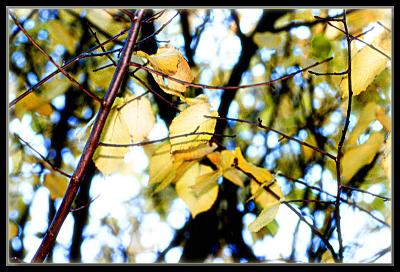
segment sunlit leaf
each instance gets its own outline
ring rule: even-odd
[[[49,116],[53,113],[53,109],[48,101],[41,96],[36,94],[37,93],[32,93],[20,101],[15,105],[15,114],[18,118],[22,117],[24,113],[31,111],[45,116]]]
[[[50,197],[53,199],[62,198],[64,195],[66,191],[68,184],[68,178],[59,174],[55,172],[51,172],[53,173],[47,173],[44,178],[43,185],[48,189],[50,193]]]
[[[240,148],[236,148],[235,153],[235,155],[237,159],[238,166],[241,170],[255,178],[258,182],[263,183],[267,181],[271,181],[273,180],[273,176],[272,175],[268,170],[264,168],[258,167],[246,161],[241,152]]]
[[[355,55],[352,59],[352,85],[353,95],[357,95],[366,90],[367,88],[373,81],[378,74],[384,70],[387,64],[388,60],[385,56],[369,47],[365,46],[358,52]],[[384,33],[375,39],[372,44],[388,55],[391,56],[391,40],[389,36]],[[348,81],[345,77],[340,84],[340,88],[342,91],[342,97],[344,98],[348,96]]]
[[[330,42],[325,36],[324,34],[318,34],[312,38],[311,45],[311,54],[318,59],[323,59],[327,58],[331,56],[332,46]]]
[[[390,132],[391,130],[391,120],[389,116],[385,113],[385,111],[382,107],[378,107],[376,110],[376,118],[383,126],[386,131]]]
[[[194,78],[191,71],[190,67],[178,49],[170,45],[166,45],[159,48],[156,54],[152,55],[149,55],[142,51],[138,51],[137,54],[141,56],[146,58],[150,63],[152,68],[167,75],[180,80],[191,83]],[[154,79],[165,92],[170,94],[177,95],[186,91],[187,85],[171,80],[159,75],[152,73]]]
[[[198,163],[192,165],[180,179],[176,183],[176,191],[179,197],[187,204],[189,208],[193,218],[200,213],[209,210],[215,201],[217,197],[218,193],[218,186],[214,186],[199,196],[197,196],[196,191],[192,188],[197,182],[197,178],[202,175],[209,174],[214,172],[211,167],[202,165]],[[216,178],[212,174],[211,177]],[[202,182],[202,179],[199,180]]]
[[[213,143],[210,145],[209,143],[205,143],[188,149],[183,151],[177,151],[173,153],[174,160],[191,160],[200,159],[204,157],[208,154],[214,151],[218,146],[217,144]]]
[[[50,46],[54,48],[54,46],[59,44],[60,45],[64,46],[69,53],[72,54],[75,52],[75,48],[76,44],[78,41],[78,37],[76,37],[74,33],[70,28],[69,30],[68,25],[64,24],[58,20],[50,20],[46,25],[46,29],[49,33],[49,39],[51,43]]]
[[[346,142],[346,148],[350,148],[356,145],[359,137],[367,129],[371,122],[375,120],[375,113],[377,106],[375,102],[374,101],[370,101],[369,103],[364,106],[363,107],[361,112],[358,118],[357,123],[353,130],[351,132],[347,141]]]
[[[15,222],[9,221],[8,228],[8,240],[10,240],[17,236],[19,232],[17,224],[13,223]]]
[[[214,111],[210,111],[210,105],[207,103],[202,103],[200,104],[196,104],[189,107],[183,111],[176,117],[173,120],[169,128],[170,133],[170,137],[178,135],[188,134],[196,132],[197,133],[205,132],[206,133],[214,133],[216,123],[215,119],[204,117],[204,115],[214,116],[218,116],[218,113]],[[184,137],[179,137],[171,139],[171,151],[173,152],[181,150],[187,150],[191,148],[195,147],[208,142],[212,137],[212,135],[204,134],[197,134],[195,135],[191,135]]]
[[[248,226],[249,231],[253,232],[257,232],[262,228],[273,220],[277,214],[280,206],[280,202],[277,202],[273,203],[269,204],[271,205],[266,206],[253,222]]]
[[[266,185],[261,186],[256,182],[253,179],[250,184],[251,188],[251,192],[256,203],[260,205],[262,208],[267,207],[272,204],[283,200],[283,195],[279,185],[275,182],[270,186],[267,187],[273,192],[280,198],[279,200],[272,194],[265,189],[269,183],[265,184]]]
[[[155,119],[150,103],[146,98],[142,97],[137,99],[132,95],[128,95],[123,98],[117,98],[114,103],[106,122],[100,141],[104,143],[119,144],[125,145],[131,143],[143,140],[148,134],[154,125]],[[121,147],[99,146],[96,151],[93,158],[96,166],[105,176],[115,172],[120,172],[124,169],[129,172],[129,168],[124,159],[129,150],[128,147]]]
[[[314,154],[315,154],[315,150],[312,149],[312,148],[302,145],[301,144],[302,151],[304,155],[305,161],[308,161],[313,158]],[[305,138],[305,142],[312,145],[313,146],[317,147],[317,142],[314,135],[310,132],[308,130],[308,135],[306,139]]]
[[[149,184],[154,184],[162,182],[164,180],[171,180],[175,177],[175,173],[172,155],[171,155],[170,151],[171,147],[168,142],[163,144],[155,151],[150,160],[149,175]]]
[[[221,152],[214,152],[208,155],[208,159],[216,166],[221,170],[224,177],[240,187],[243,187],[243,173],[234,167],[235,151],[233,150],[224,150]]]
[[[321,263],[335,263],[335,261],[332,256],[329,250],[326,250],[322,256],[321,257]]]
[[[362,167],[372,162],[373,158],[379,150],[384,140],[384,134],[377,132],[373,132],[370,136],[368,140],[364,143],[358,146],[352,148],[346,151],[343,156],[341,161],[342,173],[343,181],[346,182],[350,180]]]

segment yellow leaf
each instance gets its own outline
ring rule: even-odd
[[[38,113],[45,116],[50,116],[53,112],[53,110],[51,106],[47,100],[46,100],[41,96],[35,93],[30,94],[15,105],[15,114],[18,118],[22,118],[23,114],[30,111]]]
[[[233,166],[235,157],[235,151],[233,150],[224,150],[221,152],[214,152],[208,155],[208,159],[222,171],[224,177],[240,187],[243,187],[243,179],[242,174],[239,170],[234,168]]]
[[[150,63],[152,68],[176,79],[191,83],[194,78],[191,70],[187,62],[179,51],[179,50],[169,44],[158,49],[157,53],[153,55],[149,55],[141,51],[137,52],[138,55],[146,58]],[[167,93],[180,96],[180,94],[186,91],[187,85],[171,80],[159,75],[152,73],[152,75],[155,80],[163,90]]]
[[[352,85],[353,95],[357,95],[366,90],[368,86],[372,83],[376,76],[385,69],[388,60],[385,56],[369,47],[370,46],[365,46],[358,52],[355,55],[352,59]],[[390,56],[391,52],[390,45],[391,41],[389,37],[383,33],[375,39],[372,45],[378,48],[386,54]],[[340,84],[340,88],[342,91],[342,97],[344,98],[348,96],[348,79],[344,78]]]
[[[214,151],[218,146],[217,144],[213,143],[210,145],[209,143],[205,143],[198,146],[182,151],[177,151],[173,153],[174,160],[194,160],[203,158],[205,156],[210,153]]]
[[[198,198],[212,189],[216,186],[218,185],[217,182],[218,178],[221,176],[221,172],[219,170],[215,170],[215,171],[199,176],[196,179],[196,183],[190,187],[193,191],[195,196]]]
[[[382,167],[383,167],[387,177],[391,182],[392,177],[391,172],[392,172],[391,161],[392,163],[391,156],[392,147],[391,143],[392,143],[391,137],[392,137],[391,133],[389,133],[388,137],[385,143],[382,162]],[[391,184],[390,182],[388,183]]]
[[[59,174],[55,172],[53,172],[45,175],[43,185],[49,190],[51,199],[53,199],[62,198],[64,195],[68,186],[68,180],[66,177]]]
[[[321,263],[335,263],[335,262],[329,250],[326,250],[322,256],[321,257]]]
[[[136,54],[147,59],[155,70],[156,70],[169,75],[172,75],[176,73],[178,69],[178,65],[180,61],[181,54],[178,49],[170,45],[166,45],[158,48],[157,53],[153,55],[149,55],[142,51],[138,51]]]
[[[238,170],[234,168],[230,168],[223,171],[223,176],[227,179],[229,180],[235,184],[241,187],[243,187],[243,180],[242,173]]]
[[[315,153],[315,152],[312,148],[302,145],[301,146],[304,156],[305,160],[308,161],[312,158]],[[314,135],[309,131],[308,130],[308,135],[304,142],[306,142],[311,145],[317,147],[317,142]]]
[[[253,180],[251,180],[251,185],[250,183],[251,191],[256,203],[260,205],[262,208],[267,207],[272,204],[278,202],[282,201],[284,198],[281,190],[279,185],[276,182],[270,186],[268,188],[273,192],[280,197],[279,201],[275,196],[268,192],[264,189],[269,183],[265,184],[261,186],[256,182]]]
[[[345,152],[342,158],[341,163],[342,170],[341,174],[343,179],[343,183],[347,182],[364,166],[372,162],[373,158],[379,150],[384,140],[384,134],[377,132],[373,132],[370,136],[368,140],[364,143],[350,149]]]
[[[104,143],[119,144],[127,144],[144,140],[153,127],[155,122],[155,118],[151,108],[150,102],[144,97],[138,99],[133,95],[128,95],[123,98],[117,98],[115,101],[107,119],[100,141]],[[116,172],[124,174],[129,174],[131,169],[128,164],[124,161],[125,156],[129,151],[128,147],[121,147],[99,146],[96,151],[93,158],[96,166],[105,176]]]
[[[375,113],[377,106],[375,102],[371,101],[366,105],[363,108],[358,118],[356,126],[354,128],[350,134],[348,139],[346,143],[346,148],[350,148],[356,145],[358,139],[361,134],[365,132],[371,122],[375,120]]]
[[[273,176],[272,175],[268,170],[264,168],[258,167],[246,161],[241,152],[240,148],[236,148],[235,153],[237,160],[239,169],[255,178],[258,182],[263,183],[267,181],[271,181],[273,180]]]
[[[78,41],[77,37],[75,36],[74,32],[67,28],[68,25],[66,25],[62,23],[58,20],[49,20],[46,25],[46,29],[49,33],[50,43],[50,47],[54,48],[57,44],[59,44],[65,47],[67,51],[71,54],[75,52],[75,46]]]
[[[173,158],[170,152],[171,147],[168,142],[163,144],[155,151],[150,160],[149,175],[149,184],[154,184],[159,183],[168,178],[168,180],[174,177],[175,175],[173,160]]]
[[[197,97],[193,98],[186,98],[184,99],[185,103],[189,104],[187,105],[192,105],[204,103],[208,103],[208,97],[206,95],[202,94],[198,95]]]
[[[210,133],[214,133],[215,126],[217,120],[204,117],[204,115],[217,116],[219,114],[215,111],[211,112],[209,103],[202,103],[200,104],[196,104],[189,107],[183,111],[176,117],[173,120],[169,128],[170,134],[170,138],[178,135],[189,134],[194,132],[198,133],[203,132]],[[208,142],[212,137],[212,135],[204,134],[197,134],[184,137],[171,138],[171,151],[173,152],[181,150],[187,150],[191,148],[195,147]]]
[[[133,142],[138,142],[144,140],[150,132],[153,127],[155,123],[155,116],[152,110],[150,102],[146,97],[142,97],[138,98],[134,95],[130,95],[126,95],[124,100],[124,104],[116,109],[119,110],[119,114],[121,121],[125,123],[126,129],[128,130],[130,137]]]
[[[391,121],[389,117],[385,112],[385,110],[381,107],[377,107],[376,110],[376,118],[383,126],[386,131],[389,132],[391,131]]]
[[[9,221],[8,230],[8,239],[10,240],[17,236],[19,232],[17,224],[13,223],[15,222]]]
[[[209,210],[217,198],[218,192],[218,186],[214,186],[206,192],[198,197],[197,198],[196,191],[191,188],[198,182],[197,177],[214,172],[211,167],[202,165],[195,163],[188,169],[176,183],[176,191],[178,195],[188,206],[193,218],[198,214],[205,211]],[[202,182],[202,179],[199,180]]]
[[[258,232],[258,231],[269,223],[272,222],[278,212],[280,206],[280,202],[276,202],[274,203],[270,203],[270,205],[266,206],[253,222],[249,225],[249,231],[254,232]]]
[[[260,48],[271,48],[275,49],[281,46],[286,39],[286,35],[284,32],[280,33],[277,33],[265,32],[263,33],[256,33],[253,38],[254,43]]]

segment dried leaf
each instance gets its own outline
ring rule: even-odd
[[[120,144],[127,144],[144,140],[154,125],[155,119],[150,103],[147,99],[143,97],[133,100],[136,97],[132,95],[128,95],[123,99],[118,97],[115,101],[106,122],[100,141],[105,143]],[[99,146],[96,151],[93,158],[96,166],[105,176],[115,172],[124,173],[130,173],[130,167],[124,160],[125,156],[129,151],[128,147],[119,147]]]
[[[210,133],[214,133],[215,126],[217,120],[204,117],[204,115],[217,116],[219,114],[215,111],[211,112],[209,103],[202,103],[200,104],[196,104],[189,107],[183,111],[176,117],[173,120],[169,128],[170,134],[171,137],[184,134],[189,134],[194,132],[198,133],[203,132]],[[212,137],[212,135],[204,134],[197,134],[184,137],[179,137],[171,139],[171,151],[174,152],[183,150],[187,150],[191,148],[195,147],[208,142]]]
[[[45,175],[43,185],[49,190],[51,199],[53,199],[62,198],[64,195],[68,186],[68,180],[66,177],[59,174],[55,172],[53,172]]]
[[[195,163],[182,176],[176,183],[176,191],[179,197],[187,204],[189,208],[193,218],[200,213],[209,210],[217,198],[218,192],[218,186],[214,186],[206,192],[197,197],[196,191],[191,188],[198,182],[197,178],[202,175],[209,174],[214,172],[211,167],[202,165]],[[199,179],[201,183],[204,177]],[[211,178],[215,178],[216,176],[211,175]],[[212,180],[210,178],[210,183]]]
[[[365,46],[358,52],[355,55],[352,59],[352,85],[353,95],[357,95],[366,90],[368,86],[372,83],[376,76],[384,70],[388,61],[388,60],[385,56],[369,47],[370,46]],[[378,48],[386,54],[389,55],[391,54],[391,42],[390,37],[384,33],[375,39],[372,45]],[[348,79],[344,78],[340,84],[340,88],[342,91],[342,97],[344,98],[348,96]]]
[[[271,205],[266,206],[253,222],[249,225],[249,231],[253,232],[257,232],[266,225],[271,222],[272,222],[278,212],[280,206],[280,202],[276,202],[274,203],[269,204]]]
[[[350,149],[345,152],[342,158],[341,164],[342,168],[342,173],[343,183],[345,183],[351,179],[362,167],[372,162],[373,158],[379,150],[384,140],[384,134],[377,132],[373,132],[370,136],[368,140],[364,143]]]
[[[263,183],[267,181],[271,181],[273,180],[273,176],[272,175],[268,170],[264,168],[258,167],[246,161],[241,152],[240,148],[236,148],[235,153],[236,159],[237,157],[238,166],[241,170],[255,178],[258,182]]]

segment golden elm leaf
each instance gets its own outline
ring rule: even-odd
[[[200,145],[183,151],[177,151],[173,153],[174,160],[194,160],[203,158],[205,156],[210,153],[214,151],[218,146],[217,144],[213,143],[211,145],[208,143],[204,143]]]
[[[203,132],[211,134],[199,134],[191,135],[184,137],[179,137],[171,139],[171,150],[173,153],[177,151],[187,150],[191,148],[195,147],[208,142],[212,137],[212,133],[214,133],[215,126],[217,120],[204,117],[205,115],[214,116],[218,116],[218,113],[215,111],[211,112],[209,103],[202,103],[200,104],[196,104],[189,107],[183,111],[176,117],[173,120],[169,128],[170,136],[171,137],[178,135],[189,134],[194,132],[198,133]]]
[[[106,122],[100,141],[104,143],[119,144],[127,144],[144,140],[150,132],[155,122],[155,118],[151,108],[150,102],[146,98],[142,97],[136,99],[136,96],[127,94],[124,98],[117,98],[114,103]],[[124,162],[125,155],[129,152],[129,147],[118,147],[102,146],[100,145],[96,150],[93,159],[97,168],[105,175],[117,172],[124,174],[129,174],[131,169],[128,163]]]
[[[176,79],[191,83],[194,78],[190,67],[178,49],[170,45],[166,45],[158,49],[157,53],[153,55],[149,55],[142,51],[138,51],[137,54],[145,58],[150,62],[150,66],[155,70],[163,73]],[[156,74],[152,73],[154,79],[165,92],[173,95],[177,95],[183,97],[179,94],[185,92],[187,87],[186,84],[183,84]]]
[[[251,180],[251,185],[250,183],[251,191],[252,195],[253,195],[251,199],[254,199],[257,204],[264,208],[264,207],[268,207],[271,203],[279,202],[283,200],[284,198],[281,190],[279,185],[276,182],[270,186],[268,188],[273,192],[280,197],[280,200],[276,199],[274,195],[264,189],[271,182],[268,182],[262,185],[262,186],[253,180]]]
[[[221,171],[217,170],[214,171],[200,176],[199,175],[196,179],[196,183],[190,187],[192,190],[195,196],[198,198],[212,189],[216,186],[218,186],[217,182],[218,178],[222,175]]]
[[[368,140],[364,143],[347,150],[344,154],[341,160],[341,166],[342,170],[341,175],[344,183],[348,182],[362,167],[372,162],[374,157],[381,147],[384,140],[384,134],[379,132],[375,132],[370,135]]]
[[[275,203],[271,203],[262,210],[262,211],[257,217],[249,226],[249,231],[254,232],[258,232],[258,231],[269,223],[273,221],[273,220],[277,214],[280,206],[280,202],[273,202]]]
[[[376,118],[383,126],[386,131],[389,132],[391,131],[391,121],[390,117],[386,114],[384,109],[382,107],[378,106],[376,109],[376,114],[375,112]]]
[[[48,101],[42,97],[42,96],[35,93],[32,93],[20,101],[15,105],[15,111],[14,109],[15,115],[19,118],[21,118],[24,114],[25,113],[31,111],[31,112],[35,112],[41,115],[48,116],[49,116],[53,113],[53,109]]]
[[[358,139],[361,134],[365,132],[371,122],[375,120],[375,114],[377,107],[376,102],[372,101],[371,101],[364,106],[358,118],[356,125],[352,131],[351,132],[347,141],[346,142],[346,148],[350,148],[356,145]]]
[[[391,173],[392,171],[392,167],[391,153],[392,149],[391,142],[392,142],[391,137],[391,132],[390,132],[386,141],[385,144],[383,153],[382,166],[386,174],[387,178],[391,181],[392,177]],[[388,183],[391,184],[390,182]]]
[[[64,195],[68,186],[68,179],[64,176],[63,176],[56,172],[51,172],[53,173],[47,173],[44,178],[43,185],[49,190],[51,199],[53,199],[62,198]]]
[[[194,98],[185,98],[185,103],[186,103],[191,106],[192,105],[204,103],[208,103],[208,97],[206,96],[207,95],[201,94],[199,95]]]
[[[258,167],[246,161],[241,152],[240,148],[236,148],[235,151],[235,155],[237,160],[238,166],[242,171],[250,175],[255,178],[258,182],[263,183],[267,181],[271,181],[273,180],[273,176],[272,175],[268,170],[264,168]]]
[[[49,20],[46,25],[46,30],[47,30],[49,34],[50,46],[52,48],[57,45],[59,44],[65,47],[67,51],[71,54],[75,52],[76,48],[75,48],[77,41],[78,43],[78,38],[74,32],[69,29],[69,25],[63,24],[61,21],[57,20]]]
[[[174,166],[173,162],[173,158],[170,152],[171,147],[169,143],[167,142],[159,146],[159,148],[155,151],[150,160],[149,173],[149,184],[156,184],[161,182],[166,179],[168,176],[172,175],[172,179],[175,175]],[[170,179],[171,177],[167,178]]]
[[[304,155],[305,161],[308,161],[313,158],[314,154],[315,154],[315,150],[312,149],[312,148],[302,145],[301,144],[302,151]],[[311,145],[317,147],[317,143],[314,135],[309,131],[308,130],[308,135],[304,142],[306,142]]]
[[[335,263],[335,261],[332,256],[329,250],[326,250],[322,256],[321,257],[321,263]]]
[[[359,52],[358,51],[352,59],[352,85],[353,95],[357,95],[366,90],[368,86],[372,83],[376,76],[384,70],[387,64],[388,60],[385,56],[378,52],[368,46],[364,46]],[[384,33],[383,33],[377,37],[372,44],[373,45],[385,53],[385,54],[390,55],[391,51],[390,45],[391,41],[390,37]],[[340,84],[340,88],[342,91],[342,98],[348,97],[348,81],[345,77]]]
[[[142,97],[138,98],[134,95],[127,94],[124,99],[124,104],[118,107],[119,115],[121,119],[125,124],[127,130],[128,130],[131,140],[135,142],[143,141],[147,136],[149,134],[155,123],[155,116],[152,110],[150,102],[146,97]]]
[[[230,181],[237,185],[241,187],[244,187],[243,183],[243,179],[242,172],[234,168],[228,168],[223,171],[223,176]]]
[[[212,168],[208,166],[200,165],[199,163],[195,163],[186,171],[176,183],[176,191],[178,195],[188,206],[193,218],[200,213],[209,210],[217,198],[218,192],[218,186],[214,186],[209,190],[205,193],[197,197],[195,192],[191,187],[196,184],[197,177],[214,172]]]
[[[11,221],[9,221],[8,230],[8,240],[10,240],[17,236],[19,232],[17,224]]]

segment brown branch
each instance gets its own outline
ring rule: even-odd
[[[45,162],[55,171],[69,178],[73,177],[72,176],[54,165],[39,152],[27,142],[21,138],[18,134],[14,133],[14,136],[21,142],[25,145],[27,146],[33,151]]]
[[[36,42],[29,34],[19,22],[15,16],[12,12],[10,12],[10,16],[11,16],[15,23],[21,30],[32,44],[44,55],[45,55],[47,59],[55,65],[60,72],[70,80],[73,84],[84,92],[89,96],[94,99],[100,103],[102,102],[101,98],[98,97],[89,91],[87,90],[78,82],[67,72],[60,66],[56,63],[52,57],[40,47],[40,45],[36,43]]]
[[[334,214],[336,223],[337,235],[338,233],[339,250],[338,254],[341,262],[343,261],[343,242],[342,237],[340,219],[341,221],[340,210],[340,198],[342,189],[341,172],[341,163],[342,151],[343,144],[345,140],[347,130],[350,123],[350,118],[352,102],[352,97],[353,93],[352,88],[352,84],[351,49],[351,43],[352,39],[349,34],[346,19],[346,10],[344,10],[342,22],[344,26],[347,43],[347,48],[348,60],[347,58],[348,66],[347,70],[348,74],[348,104],[346,118],[344,128],[343,128],[341,137],[338,144],[338,150],[336,160],[337,186],[337,194]]]
[[[32,18],[34,14],[36,14],[38,10],[37,9],[33,9],[28,15],[28,16],[19,23],[23,26],[24,26],[25,22]],[[10,36],[10,41],[14,39],[14,37],[18,34],[21,29],[21,27],[20,29],[19,27],[15,29]]]
[[[236,90],[247,88],[251,88],[265,86],[270,86],[277,82],[289,79],[300,73],[308,70],[319,65],[327,62],[333,59],[333,56],[322,61],[318,62],[292,73],[270,81],[252,84],[247,85],[233,86],[214,86],[202,84],[198,84],[185,81],[175,78],[164,73],[160,72],[148,67],[142,65],[138,63],[132,62],[131,61],[130,66],[138,67],[151,73],[155,74],[182,84],[186,86],[190,86],[194,88],[211,89]]]
[[[132,54],[134,45],[137,39],[141,22],[145,10],[139,10],[136,23],[133,23],[135,17],[130,13],[131,25],[127,39],[125,43],[123,51],[117,67],[104,98],[104,102],[101,105],[91,132],[77,167],[71,179],[61,204],[35,255],[31,261],[35,263],[44,261],[51,247],[54,243],[58,233],[65,219],[70,211],[71,205],[76,195],[78,189],[85,175],[86,169],[92,160],[93,155],[96,149],[107,118],[122,82],[125,75],[128,69],[129,61]]]
[[[272,131],[280,135],[284,138],[294,141],[300,144],[308,147],[322,154],[327,156],[335,161],[336,157],[335,156],[325,151],[306,142],[304,142],[300,140],[285,134],[279,131],[274,129],[267,126],[262,125],[260,118],[258,123],[250,121],[239,119],[233,118],[229,118],[210,116],[206,116],[204,117],[210,118],[228,121],[234,121],[238,122],[245,123],[264,129],[268,131]]]
[[[68,67],[74,63],[80,60],[91,56],[90,55],[89,53],[112,41],[116,40],[119,37],[126,33],[129,29],[125,29],[99,45],[95,46],[91,48],[87,51],[75,57],[67,62],[63,65],[61,66],[63,69]],[[61,71],[57,69],[41,80],[33,86],[17,97],[12,101],[9,104],[9,109],[13,106],[28,95],[39,88],[42,85],[60,72]]]

